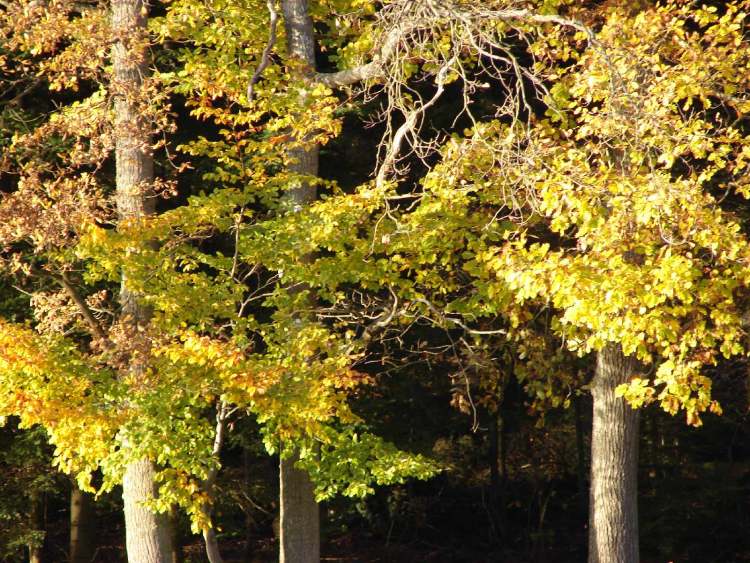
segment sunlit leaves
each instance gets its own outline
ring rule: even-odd
[[[441,468],[434,462],[420,455],[408,454],[399,450],[393,445],[368,432],[359,432],[351,427],[343,431],[331,429],[326,432],[320,445],[310,451],[304,450],[297,465],[308,470],[316,485],[316,496],[319,501],[329,499],[338,494],[358,499],[374,492],[374,485],[386,485],[404,482],[407,476],[426,479],[435,475]]]
[[[734,219],[722,211],[710,193],[716,174],[741,179],[747,140],[734,129],[734,117],[725,119],[716,114],[716,103],[725,103],[729,115],[739,110],[724,94],[745,83],[750,52],[739,47],[746,15],[732,5],[720,19],[709,10],[694,11],[685,4],[671,4],[630,15],[626,10],[613,9],[599,35],[603,49],[588,51],[553,91],[559,104],[572,116],[564,124],[573,136],[540,126],[526,151],[531,157],[544,146],[542,161],[528,160],[523,169],[525,192],[534,194],[551,231],[570,241],[570,247],[550,252],[523,237],[506,246],[489,265],[505,280],[520,301],[547,302],[560,312],[555,325],[571,349],[583,354],[612,342],[620,342],[625,353],[657,366],[653,380],[639,378],[619,391],[636,406],[657,400],[667,412],[685,411],[690,424],[699,424],[701,411],[719,409],[710,398],[711,384],[701,367],[743,351],[739,290],[747,285],[748,244]],[[685,32],[684,23],[692,18],[707,29],[701,34]]]
[[[14,324],[2,322],[0,335],[0,414],[19,416],[23,426],[28,427],[37,424],[45,427],[55,448],[55,462],[64,472],[81,474],[81,481],[109,455],[111,440],[118,426],[124,419],[124,413],[118,403],[123,389],[117,382],[112,371],[102,366],[91,366],[86,358],[69,342],[58,336],[43,335]]]

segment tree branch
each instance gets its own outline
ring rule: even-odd
[[[90,328],[93,335],[104,342],[109,344],[109,339],[106,333],[103,329],[101,325],[95,317],[85,300],[67,278],[67,274],[63,272],[59,277],[53,276],[63,288],[76,305]]]
[[[86,323],[89,327],[91,334],[96,338],[101,340],[107,346],[111,346],[111,342],[106,332],[96,318],[83,297],[69,280],[65,271],[58,275],[47,271],[43,271],[30,264],[30,273],[36,276],[50,278],[59,284],[73,301],[78,308]]]
[[[399,128],[394,135],[386,155],[381,165],[376,177],[376,186],[379,187],[383,186],[388,176],[395,167],[401,148],[403,141],[409,133],[414,131],[417,128],[420,117],[424,115],[427,109],[434,105],[444,92],[445,79],[454,60],[450,60],[439,71],[436,78],[437,89],[433,96],[426,102],[420,105],[408,114],[405,121]]]
[[[262,53],[260,62],[249,82],[247,89],[247,99],[249,104],[254,96],[254,87],[260,79],[264,70],[266,69],[270,62],[270,55],[276,41],[277,33],[278,14],[274,5],[274,0],[267,0],[267,7],[270,15],[269,32],[269,36],[268,41]]]
[[[361,66],[330,73],[316,73],[313,78],[314,82],[322,84],[331,88],[341,87],[351,85],[368,80],[384,76],[384,73],[379,61],[374,61]]]
[[[400,25],[389,31],[380,49],[371,62],[353,68],[330,73],[315,73],[314,81],[332,88],[350,85],[364,81],[385,76],[384,65],[393,58],[401,41],[420,26],[420,22],[411,22],[406,25]]]
[[[315,73],[313,81],[332,88],[347,86],[368,80],[385,77],[385,66],[397,52],[399,44],[410,34],[419,29],[427,29],[435,25],[438,21],[460,17],[465,20],[487,21],[519,20],[541,24],[552,23],[565,27],[570,27],[585,33],[590,43],[597,44],[594,32],[582,22],[556,15],[543,15],[534,13],[528,9],[518,10],[467,10],[452,6],[437,5],[430,1],[425,4],[432,8],[432,18],[415,18],[405,23],[401,22],[387,33],[381,47],[371,62],[349,69],[328,73]]]
[[[208,524],[202,531],[206,549],[206,553],[210,563],[223,563],[223,559],[220,553],[219,547],[215,532],[210,521],[211,515],[211,510],[210,503],[213,502],[213,490],[218,474],[218,465],[210,469],[206,478],[203,482],[203,487],[204,491],[210,500],[204,503],[202,507],[203,512]],[[215,438],[212,451],[212,456],[216,457],[218,464],[218,459],[223,445],[226,428],[226,420],[230,413],[228,406],[223,400],[219,402],[216,417],[216,422]]]
[[[446,316],[431,303],[425,299],[419,298],[412,301],[426,305],[431,312],[437,316],[438,320],[444,323],[447,322],[453,323],[468,333],[478,335],[486,335],[507,334],[507,331],[502,329],[492,330],[478,330],[470,328],[459,319],[455,317]]]

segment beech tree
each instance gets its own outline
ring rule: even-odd
[[[347,390],[367,380],[349,367],[357,348],[303,313],[309,292],[290,292],[278,276],[262,274],[239,243],[255,211],[250,205],[256,198],[267,205],[287,204],[315,178],[297,162],[335,126],[325,96],[316,122],[293,121],[288,116],[256,129],[252,122],[269,111],[233,113],[237,106],[230,96],[228,111],[205,112],[204,89],[230,88],[242,81],[243,104],[253,68],[244,63],[225,83],[203,76],[175,81],[172,73],[147,78],[145,19],[139,4],[114,5],[111,27],[103,11],[75,5],[15,6],[5,16],[12,47],[46,55],[38,66],[51,76],[53,88],[97,87],[94,94],[63,108],[31,133],[14,140],[8,170],[21,176],[15,189],[3,200],[9,266],[28,285],[58,283],[63,291],[39,299],[39,322],[34,329],[8,323],[3,334],[3,413],[19,415],[24,425],[45,425],[57,450],[56,463],[87,488],[92,469],[103,469],[105,490],[123,480],[130,559],[167,558],[169,547],[164,518],[153,514],[180,503],[190,514],[195,528],[203,531],[212,561],[220,559],[210,516],[211,495],[229,411],[250,410],[265,424],[267,448],[296,458],[318,477],[318,496],[330,496],[340,491],[358,497],[371,491],[371,482],[387,483],[435,473],[434,463],[399,451],[370,434],[345,405]],[[185,152],[217,158],[225,147],[239,157],[240,173],[231,169],[237,160],[217,160],[218,189],[170,212],[154,215],[154,197],[169,185],[153,179],[153,152],[158,146],[156,133],[171,131],[164,100],[169,92],[196,94],[196,115],[227,123],[227,145],[195,141],[185,146]],[[95,313],[107,307],[105,295],[85,295],[94,287],[121,281],[121,310],[105,323]],[[228,233],[236,240],[232,257],[199,249],[201,241]],[[272,325],[263,325],[248,315],[259,298],[278,311]],[[290,138],[279,151],[256,132],[275,129]],[[106,42],[112,32],[118,38],[113,53],[113,78],[108,81]],[[200,24],[190,30],[193,42],[217,45]],[[57,160],[51,163],[42,154],[48,140],[72,140],[53,149]],[[117,175],[113,186],[102,172],[113,151]],[[307,106],[307,101],[291,90],[286,103]],[[309,484],[303,502],[317,510]],[[273,163],[284,163],[285,174],[274,178]],[[183,29],[187,21],[177,19],[162,27]],[[215,427],[201,414],[215,407]],[[318,544],[317,531],[300,552]],[[235,31],[246,28],[245,21],[229,21]],[[308,479],[289,464],[285,473]],[[279,189],[288,185],[291,196],[279,196]],[[278,264],[270,259],[265,265],[272,273]],[[72,386],[81,391],[68,401]],[[232,54],[216,48],[219,58]],[[176,4],[176,11],[195,7]],[[52,20],[54,35],[46,36]]]
[[[613,2],[594,8],[563,1],[529,3],[397,0],[380,4],[350,0],[256,2],[173,0],[148,24],[141,2],[113,0],[109,11],[83,2],[3,2],[4,69],[46,82],[61,107],[7,144],[2,171],[14,177],[0,204],[4,267],[32,297],[34,323],[2,321],[0,339],[0,413],[46,427],[60,467],[89,489],[91,471],[102,469],[105,489],[123,483],[130,560],[165,561],[170,550],[163,512],[180,504],[204,538],[211,563],[221,560],[212,514],[223,443],[233,417],[254,416],[268,451],[281,455],[281,561],[319,560],[318,500],[338,494],[360,497],[382,484],[435,474],[436,464],[386,443],[350,408],[349,397],[371,381],[361,366],[377,346],[381,355],[414,325],[445,328],[457,361],[485,374],[488,389],[512,371],[539,406],[564,404],[583,381],[568,354],[591,360],[593,412],[589,561],[638,561],[637,479],[638,410],[652,402],[698,426],[705,411],[720,413],[705,367],[743,352],[748,243],[737,218],[722,208],[722,197],[747,197],[750,153],[746,134],[750,64],[746,2],[730,2],[720,10],[675,0],[656,5]],[[370,100],[382,101],[380,152],[370,180],[346,191],[318,173],[318,150],[342,132],[343,115]],[[176,131],[168,100],[179,99],[202,128]],[[155,156],[175,171],[171,178],[154,178]],[[494,356],[508,357],[511,368],[487,365]]]
[[[683,3],[636,10],[608,5],[606,13],[580,14],[581,19],[600,17],[604,24],[597,34],[597,47],[576,56],[565,43],[551,36],[538,48],[573,64],[564,71],[554,69],[550,78],[564,77],[550,91],[548,118],[527,129],[490,123],[474,130],[469,138],[448,147],[435,179],[438,185],[463,189],[481,199],[492,193],[507,209],[494,214],[515,223],[506,193],[529,205],[520,210],[524,228],[505,226],[504,243],[471,247],[471,273],[479,275],[473,312],[498,311],[497,297],[509,290],[517,303],[537,299],[560,313],[552,327],[580,354],[598,351],[597,369],[591,387],[594,400],[590,561],[638,561],[636,482],[637,456],[637,414],[616,397],[624,395],[634,408],[654,401],[673,414],[684,409],[689,424],[700,424],[700,414],[706,410],[721,412],[702,367],[742,351],[742,301],[744,297],[747,243],[736,220],[719,208],[714,190],[745,194],[747,142],[740,129],[747,110],[745,97],[725,94],[746,89],[747,52],[739,47],[747,18],[738,5],[730,5],[720,17],[711,9],[697,10]],[[690,24],[700,26],[700,33],[685,31]]]
[[[3,15],[3,29],[9,46],[31,59],[26,66],[37,67],[42,78],[50,77],[51,89],[78,88],[79,83],[104,76],[101,66],[107,56],[106,37],[114,37],[112,52],[112,73],[109,80],[99,82],[100,89],[92,96],[65,109],[30,134],[15,139],[10,158],[23,165],[17,190],[2,202],[6,220],[3,240],[9,247],[9,265],[17,274],[57,281],[63,291],[52,299],[77,307],[96,345],[110,352],[116,349],[135,380],[143,379],[146,369],[143,346],[135,343],[149,315],[125,284],[121,293],[123,322],[120,327],[133,337],[131,349],[114,343],[68,276],[72,265],[70,259],[61,257],[76,238],[82,214],[106,207],[101,189],[89,167],[101,165],[111,147],[115,151],[115,198],[118,215],[123,222],[153,210],[153,166],[150,124],[144,117],[142,84],[148,73],[144,5],[128,1],[112,3],[110,23],[106,19],[106,12],[89,5],[62,4],[16,3],[9,5]],[[170,537],[164,517],[155,516],[142,502],[153,500],[155,490],[153,461],[147,458],[134,460],[125,469],[123,488],[129,557],[133,561],[165,561],[171,557]],[[38,412],[50,407],[42,402],[28,409],[25,424],[43,423],[61,443],[67,442],[54,433],[75,432],[64,413]],[[37,301],[37,315],[50,315],[52,334],[71,319],[59,321],[60,312]],[[29,374],[33,354],[29,354],[23,367],[9,355],[4,356],[6,370]],[[53,149],[63,161],[52,165],[31,152],[53,147],[59,138],[62,142]],[[24,253],[27,240],[41,257],[61,253],[38,267]],[[58,452],[69,470],[86,468],[87,462],[73,461],[64,445]],[[12,394],[35,386],[27,380],[14,384],[12,375],[5,392]],[[114,118],[110,123],[104,93],[112,95]],[[92,446],[76,438],[79,455]],[[49,375],[42,371],[38,383],[44,384]],[[96,400],[85,407],[92,413],[96,408]],[[10,408],[10,413],[23,415],[22,410]],[[73,369],[66,377],[81,376]],[[52,378],[49,388],[61,384]],[[65,141],[72,136],[76,140],[70,145]],[[34,55],[53,55],[41,60]],[[62,401],[57,408],[70,407]],[[6,346],[17,344],[8,339]],[[26,32],[18,34],[19,25]],[[87,402],[82,396],[79,406]]]
[[[139,0],[112,0],[111,28],[115,41],[112,54],[113,71],[110,88],[114,101],[114,142],[116,177],[115,184],[115,199],[119,223],[128,223],[155,214],[152,136],[148,123],[142,118],[143,102],[141,85],[148,72],[146,17],[148,7]],[[157,472],[153,459],[145,457],[128,462],[122,479],[128,560],[132,562],[158,563],[170,560],[172,551],[172,536],[167,515],[156,514],[145,504],[158,496],[155,479]],[[134,340],[128,369],[135,385],[145,378],[148,368],[148,342],[138,343],[149,322],[150,311],[140,300],[138,293],[128,286],[128,279],[124,277],[119,297],[124,331]],[[123,446],[127,449],[130,439],[125,435]]]
[[[510,336],[532,316],[524,304],[534,302],[558,312],[552,325],[570,349],[580,354],[597,353],[597,366],[591,388],[594,399],[590,561],[634,561],[638,559],[636,483],[638,416],[619,396],[624,396],[634,408],[654,401],[673,414],[684,409],[689,424],[699,424],[701,412],[721,410],[710,394],[711,382],[702,367],[742,352],[742,312],[747,244],[736,221],[718,206],[716,190],[746,195],[746,146],[742,129],[747,109],[746,91],[747,55],[742,37],[748,23],[739,3],[728,5],[724,13],[677,2],[656,7],[608,6],[603,10],[569,9],[569,20],[556,16],[548,21],[570,23],[561,34],[551,28],[529,47],[538,60],[534,74],[519,75],[538,85],[538,100],[528,100],[520,90],[512,109],[527,104],[527,121],[478,123],[462,138],[450,139],[442,148],[443,162],[428,172],[419,191],[389,192],[386,181],[405,138],[422,154],[436,146],[420,142],[416,127],[436,97],[406,108],[402,125],[394,129],[374,186],[364,186],[356,194],[327,200],[299,218],[299,229],[312,233],[313,246],[336,254],[299,267],[292,275],[314,277],[333,288],[354,280],[366,287],[390,286],[402,300],[399,316],[429,315],[445,325],[463,327],[475,335],[494,331],[465,325],[467,320],[504,314]],[[450,39],[443,53],[429,50],[436,35],[427,35],[419,55],[439,97],[446,76],[468,77],[450,56]],[[441,5],[433,11],[462,25],[472,13],[503,21],[500,13]],[[459,252],[466,261],[458,267],[476,279],[473,294],[456,296],[461,277],[450,274]],[[353,232],[366,222],[375,226],[358,241],[341,241],[339,231]],[[514,57],[502,58],[502,42],[482,54],[505,61],[513,69]],[[545,100],[548,118],[536,118],[531,104]],[[397,90],[405,81],[385,77],[387,87]],[[426,301],[426,288],[435,288],[440,301]],[[314,228],[328,220],[336,231]],[[407,213],[396,202],[405,199],[411,203]],[[433,21],[423,16],[415,28]]]
[[[625,396],[633,408],[655,401],[671,414],[684,409],[689,424],[699,425],[702,411],[721,412],[702,367],[743,351],[742,302],[747,282],[744,272],[748,246],[735,219],[720,210],[713,189],[745,195],[747,141],[738,127],[748,109],[741,98],[726,98],[726,92],[742,90],[749,58],[740,38],[747,24],[738,4],[729,6],[720,18],[713,11],[676,3],[632,13],[628,7],[610,10],[598,38],[611,47],[606,59],[593,52],[578,61],[579,74],[561,82],[556,92],[563,106],[577,113],[570,123],[570,144],[556,135],[554,152],[538,155],[545,166],[534,176],[524,168],[525,178],[535,178],[539,211],[551,218],[551,229],[563,237],[573,230],[576,250],[549,251],[545,245],[514,241],[502,254],[503,276],[522,298],[544,295],[561,311],[558,328],[573,349],[599,350],[595,377],[591,384],[594,403],[589,561],[638,561],[637,490],[638,415],[614,397]],[[685,31],[690,24],[701,26],[701,33]],[[518,271],[516,259],[532,259]],[[700,70],[692,63],[696,58],[702,61]]]

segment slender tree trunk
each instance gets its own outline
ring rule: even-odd
[[[506,474],[505,459],[506,451],[505,436],[505,425],[502,413],[502,403],[494,413],[490,413],[489,437],[490,489],[490,513],[496,538],[499,542],[506,533],[505,494]]]
[[[116,172],[116,201],[120,222],[144,217],[154,213],[154,199],[151,192],[153,177],[153,157],[150,152],[151,136],[139,110],[138,100],[143,78],[148,73],[147,50],[142,41],[146,35],[146,7],[141,0],[112,0],[113,62],[113,79],[111,87],[114,96]],[[129,463],[123,481],[123,494],[126,531],[126,546],[129,563],[169,563],[172,557],[172,536],[167,515],[158,515],[143,506],[143,502],[153,498],[158,492],[154,481],[156,470],[151,460],[143,459]],[[128,289],[124,279],[120,296],[123,318],[135,327],[148,323],[149,310],[139,302],[138,296]],[[134,365],[130,368],[137,371],[144,369],[142,365]]]
[[[223,563],[223,562],[214,528],[207,528],[202,531],[207,557],[210,563]]]
[[[318,563],[320,559],[320,533],[319,508],[314,497],[312,484],[307,473],[294,468],[297,455],[280,461],[280,563]],[[313,25],[308,10],[307,0],[281,0],[287,40],[287,51],[291,57],[298,59],[305,66],[307,71],[315,71],[315,49]],[[289,149],[289,157],[294,161],[290,166],[291,172],[312,176],[317,176],[319,148],[314,145],[305,149],[301,148]],[[315,200],[316,196],[316,188],[308,183],[303,183],[288,192],[288,200],[293,209],[299,209]],[[303,92],[301,101],[305,102]]]
[[[583,413],[581,404],[582,398],[578,396],[573,398],[575,422],[576,444],[577,461],[576,470],[577,476],[578,492],[581,498],[581,504],[584,509],[586,505],[586,470],[585,443]]]
[[[33,530],[38,532],[40,531],[46,534],[46,530],[44,514],[44,494],[37,491],[33,491],[29,500],[30,502],[29,522]],[[28,545],[29,555],[29,563],[43,563],[43,547],[44,541],[37,543],[31,543]]]
[[[589,563],[638,563],[639,556],[637,494],[638,445],[639,413],[620,398],[615,397],[615,387],[628,381],[638,370],[638,363],[634,358],[624,356],[619,345],[609,345],[598,353],[595,375],[591,385],[593,400],[593,421],[591,445],[591,478],[589,520]]]
[[[226,418],[228,410],[227,406],[222,401],[217,408],[215,438],[212,454],[219,459],[223,445],[226,429]],[[208,498],[202,508],[205,517],[208,522],[212,522],[211,514],[212,510],[212,506],[215,498],[215,485],[218,475],[218,467],[214,467],[210,471],[203,484],[204,493]],[[214,527],[207,527],[202,530],[207,557],[210,563],[223,563],[223,559],[221,555],[217,538]]]
[[[500,429],[503,424],[499,406],[496,412],[490,412],[489,439],[489,454],[490,476],[490,487],[492,492],[493,500],[496,500],[499,496],[500,468],[499,466],[501,446]]]
[[[172,537],[172,548],[171,563],[183,563],[184,559],[183,552],[183,538],[180,529],[178,515],[175,509],[173,508],[169,516],[170,523],[169,524]]]
[[[250,561],[253,554],[253,521],[250,508],[248,507],[244,509],[245,545],[243,552],[243,561]],[[243,471],[243,478],[245,490],[251,491],[251,455],[248,447],[242,447]]]
[[[91,496],[80,489],[77,485],[73,482],[70,497],[70,532],[69,559],[70,563],[90,563],[93,557],[94,547],[93,543],[95,526],[95,517],[93,500]]]

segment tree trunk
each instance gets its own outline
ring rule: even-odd
[[[295,469],[294,464],[297,458],[295,457],[281,461],[280,468],[280,563],[318,563],[320,559],[320,548],[319,509],[314,497],[313,486],[306,471]]]
[[[225,403],[221,402],[217,407],[215,438],[212,453],[219,460],[223,445],[225,433],[227,429],[226,424],[226,419],[228,408]],[[210,471],[203,483],[203,489],[207,499],[202,508],[205,517],[207,521],[213,524],[211,516],[212,506],[215,499],[215,486],[218,475],[218,467],[214,467]],[[223,563],[223,559],[220,552],[219,546],[214,527],[207,527],[202,530],[206,552],[208,558],[210,563]]]
[[[207,557],[210,563],[223,563],[223,559],[221,555],[216,534],[214,528],[205,528],[202,533],[206,550]]]
[[[319,508],[314,497],[312,484],[307,473],[294,467],[297,455],[280,461],[280,563],[318,563],[320,559],[320,535]],[[313,26],[308,11],[308,0],[282,0],[282,6],[287,42],[287,53],[304,64],[306,71],[311,72],[315,70],[315,50]],[[319,150],[315,144],[305,148],[292,148],[288,153],[293,162],[289,171],[312,176],[317,175]],[[287,198],[293,210],[298,210],[316,199],[316,187],[305,182],[288,192]],[[304,103],[304,92],[300,101]]]
[[[502,451],[501,438],[501,428],[503,424],[502,416],[500,410],[500,405],[495,412],[490,412],[489,437],[489,455],[490,477],[490,488],[492,492],[493,500],[499,499],[500,477],[500,452]]]
[[[93,498],[82,490],[73,482],[70,497],[70,532],[69,559],[70,563],[90,563],[93,557],[94,548],[93,544],[95,524]]]
[[[172,558],[171,534],[167,514],[155,514],[150,510],[143,506],[143,502],[156,496],[157,488],[154,479],[156,472],[154,465],[151,461],[143,459],[129,464],[126,471],[123,482],[123,494],[126,529],[126,547],[129,563],[170,563]]]
[[[29,499],[30,503],[29,522],[32,529],[36,532],[42,532],[46,537],[46,530],[44,513],[45,511],[45,505],[44,494],[38,491],[33,491]],[[40,542],[33,542],[28,545],[29,555],[29,563],[43,563],[43,555],[44,539]]]
[[[581,403],[583,399],[579,396],[575,396],[573,400],[575,421],[576,445],[577,460],[576,469],[578,489],[578,493],[581,499],[581,505],[585,512],[587,500],[586,493],[586,459],[585,454],[586,448],[585,444],[583,412]]]
[[[171,542],[172,544],[172,548],[171,563],[183,563],[184,559],[183,552],[183,538],[180,530],[178,514],[174,508],[169,515],[169,525],[172,536]]]
[[[146,7],[141,0],[112,0],[112,29],[114,42],[112,50],[113,76],[111,87],[114,99],[115,154],[116,160],[116,201],[120,222],[154,214],[154,199],[151,192],[153,180],[153,157],[150,151],[151,135],[139,109],[139,97],[143,78],[148,72],[146,45],[142,41],[146,34]],[[126,546],[129,563],[169,563],[172,557],[171,534],[168,516],[155,514],[143,506],[143,502],[153,498],[158,491],[154,481],[156,470],[151,460],[143,459],[129,463],[123,481],[123,493],[126,533]],[[124,279],[120,296],[123,318],[134,326],[148,323],[149,311],[138,301],[138,296],[128,289]],[[143,369],[142,365],[134,365],[130,368],[138,372]]]
[[[243,552],[243,561],[250,561],[253,554],[254,522],[252,516],[250,507],[243,508],[244,518],[245,546]],[[250,491],[252,483],[251,478],[251,455],[248,447],[244,445],[242,449],[243,469],[243,483],[245,490]]]
[[[638,563],[639,557],[637,495],[638,443],[639,412],[628,405],[624,399],[615,397],[615,387],[626,382],[638,371],[639,363],[632,357],[624,357],[620,345],[609,345],[598,353],[595,375],[591,385],[593,400],[593,414],[591,448],[591,477],[589,523],[589,563]]]
[[[493,531],[496,540],[500,541],[506,533],[506,495],[505,490],[507,477],[506,456],[506,430],[505,423],[502,413],[503,404],[499,404],[495,413],[490,412],[489,437],[490,493],[490,515],[492,522]]]

